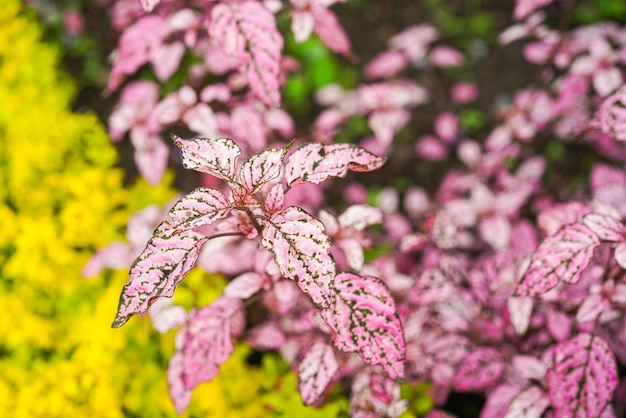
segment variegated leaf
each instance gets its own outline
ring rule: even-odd
[[[183,351],[183,381],[185,388],[192,389],[201,383],[210,381],[219,373],[219,366],[229,358],[234,348],[231,336],[231,325],[243,320],[241,300],[225,297],[221,297],[211,304],[202,308],[190,316]]]
[[[375,155],[357,146],[350,144],[339,144],[325,145],[318,143],[310,143],[297,148],[290,156],[285,171],[285,176],[288,186],[301,182],[318,184],[331,177],[344,177],[349,170],[360,172],[372,171],[381,167],[387,159]]]
[[[333,377],[339,368],[333,349],[331,346],[322,341],[316,341],[311,347],[299,364],[298,371],[299,382],[298,387],[304,403],[308,405],[312,404],[318,400]]]
[[[281,50],[283,46],[283,39],[277,28],[274,16],[262,3],[254,1],[219,3],[213,7],[208,29],[211,38],[216,39],[227,53],[237,59],[239,69],[243,74],[256,97],[269,106],[276,106],[280,105],[280,100]]]
[[[169,214],[173,221],[173,230],[167,230],[168,233],[177,233],[200,226],[210,224],[219,219],[226,217],[230,212],[232,207],[230,202],[224,194],[218,190],[206,187],[200,187],[191,192],[178,201],[170,211]],[[165,231],[158,231],[164,234]]]
[[[315,304],[323,308],[328,307],[330,303],[332,283],[335,275],[335,264],[329,252],[330,244],[330,239],[323,233],[324,227],[322,223],[315,219],[301,208],[292,206],[275,213],[268,219],[263,219],[262,245],[274,253],[275,261],[284,277],[297,281],[299,286],[312,300]]]
[[[617,383],[617,368],[613,352],[603,338],[586,333],[582,333],[571,339],[558,344],[554,352],[554,364],[548,371],[546,375],[546,382],[549,389],[549,397],[554,408],[556,416],[579,416],[592,417],[601,416],[610,403]]]
[[[239,173],[239,179],[241,184],[252,194],[256,193],[262,186],[275,179],[280,175],[283,163],[283,159],[288,149],[287,147],[276,149],[269,149],[251,156],[243,164]]]
[[[183,167],[212,175],[225,180],[234,180],[236,172],[236,159],[241,153],[241,149],[233,140],[225,138],[214,139],[202,138],[183,139],[171,133],[172,141],[181,149]]]
[[[600,242],[598,236],[584,224],[572,224],[565,226],[556,234],[547,238],[539,245],[532,258],[531,263],[525,275],[517,288],[517,294],[524,296],[533,296],[542,294],[553,288],[560,282],[571,283],[577,283],[580,279],[582,271],[588,266],[594,250]]]
[[[455,388],[461,391],[480,391],[493,387],[504,371],[504,364],[498,351],[491,347],[480,347],[465,355],[465,356],[458,367],[452,381]]]
[[[584,216],[583,219],[583,223],[593,231],[598,236],[600,240],[606,241],[617,242],[624,241],[624,228],[620,220],[608,215],[596,213],[592,213]]]
[[[355,204],[346,209],[337,219],[342,228],[349,228],[357,230],[362,230],[368,226],[382,223],[383,219],[383,215],[381,209],[372,206],[360,204]]]
[[[357,351],[365,362],[372,365],[380,364],[391,379],[404,378],[405,345],[403,330],[398,315],[394,301],[389,291],[379,279],[368,276],[360,276],[350,273],[342,273],[335,276],[334,289],[334,299],[331,308],[322,310],[321,314],[324,319],[336,333],[333,342],[338,349],[347,352]]]
[[[279,210],[283,208],[285,196],[284,191],[283,184],[277,183],[270,188],[265,197],[264,204],[264,208],[267,213],[272,214]]]
[[[544,392],[538,386],[530,386],[530,387],[521,392],[513,398],[505,416],[505,418],[540,418],[543,414],[544,410],[550,405],[550,401]]]
[[[168,386],[170,395],[174,403],[177,414],[182,416],[183,413],[187,408],[191,400],[192,394],[192,390],[185,387],[182,376],[183,374],[183,353],[177,350],[172,356],[169,361],[167,373]]]
[[[117,314],[112,326],[116,328],[122,326],[132,315],[145,312],[157,297],[172,297],[176,286],[195,264],[200,250],[207,239],[204,235],[188,230],[166,238],[156,235],[148,242],[147,246],[131,267],[129,283],[124,286],[120,298]],[[156,230],[166,232],[172,228],[167,222],[163,222]]]

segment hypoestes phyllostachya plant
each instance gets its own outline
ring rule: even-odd
[[[324,224],[298,206],[283,207],[285,194],[299,183],[320,183],[331,177],[344,177],[348,171],[367,172],[384,165],[384,159],[354,145],[309,143],[298,147],[287,157],[293,143],[254,154],[240,165],[237,160],[242,151],[232,139],[181,138],[172,134],[172,139],[181,150],[184,167],[223,179],[229,190],[227,194],[215,188],[199,187],[180,199],[169,212],[169,218],[158,226],[147,246],[131,267],[129,283],[124,286],[113,327],[121,327],[133,314],[144,313],[160,297],[172,297],[176,286],[196,263],[200,250],[208,240],[236,236],[259,241],[262,247],[270,251],[281,276],[269,284],[263,275],[240,276],[245,284],[232,282],[225,294],[212,304],[192,313],[181,333],[182,339],[170,365],[170,387],[180,413],[186,407],[192,389],[200,383],[215,378],[221,363],[227,360],[233,350],[232,339],[242,334],[244,320],[242,301],[265,288],[270,289],[286,279],[294,280],[318,310],[319,329],[331,334],[335,347],[344,352],[358,352],[365,363],[380,366],[390,379],[404,378],[405,348],[404,335],[394,300],[381,280],[348,272],[337,274],[335,262],[330,254],[331,238],[325,234]],[[334,349],[324,339],[316,339],[299,365],[300,389],[304,402],[310,404],[318,400],[339,368]],[[271,259],[265,259],[263,271],[270,268]],[[224,225],[207,228],[220,220]]]

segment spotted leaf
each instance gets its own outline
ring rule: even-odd
[[[465,355],[454,375],[452,382],[456,389],[463,391],[481,391],[489,388],[495,385],[504,370],[504,364],[501,359],[499,352],[495,349],[490,347],[480,347],[475,350]]]
[[[551,404],[546,394],[538,386],[531,386],[526,389],[515,396],[512,400],[506,413],[505,418],[540,418],[543,414],[544,410]]]
[[[255,1],[219,3],[213,7],[208,28],[210,36],[218,42],[226,52],[238,61],[238,69],[245,77],[252,91],[258,99],[270,106],[279,106],[280,98],[281,50],[283,46],[283,39],[277,28],[274,16],[262,3]]]
[[[547,371],[546,380],[549,390],[549,397],[554,408],[556,416],[582,416],[591,417],[600,416],[610,405],[614,390],[617,384],[617,369],[613,352],[604,339],[587,333],[583,333],[571,339],[558,344],[554,352],[554,365]]]
[[[321,314],[324,319],[335,332],[334,343],[337,348],[346,352],[358,352],[365,362],[372,365],[380,364],[391,379],[404,378],[405,345],[403,332],[394,301],[389,291],[379,279],[368,276],[360,276],[350,273],[341,273],[336,276],[334,284],[334,295],[333,302],[330,308],[322,310]]]
[[[204,235],[188,230],[175,235],[161,232],[171,236],[164,238],[158,235],[153,236],[142,253],[135,261],[130,270],[130,282],[124,286],[120,298],[117,314],[112,326],[116,328],[122,326],[134,314],[146,312],[157,297],[172,297],[176,286],[195,264],[200,250],[207,239]],[[157,231],[166,231],[171,230],[171,225],[164,221],[157,229]]]
[[[324,342],[318,341],[311,346],[311,347],[299,364],[298,371],[299,382],[298,387],[304,403],[308,405],[312,404],[318,400],[333,377],[338,370],[339,366],[332,347]]]
[[[547,238],[539,245],[532,258],[530,265],[517,289],[518,296],[531,296],[543,294],[554,287],[560,282],[571,283],[577,283],[580,279],[582,271],[588,266],[594,250],[600,242],[598,237],[587,225],[577,223],[564,226],[554,235]]]
[[[329,253],[330,239],[323,233],[324,227],[322,223],[315,219],[301,208],[292,206],[275,213],[269,218],[263,220],[262,245],[274,253],[276,263],[280,269],[282,275],[289,279],[296,280],[299,286],[312,300],[317,305],[324,308],[330,306],[331,288],[335,273],[335,265],[334,261]]]
[[[174,404],[177,414],[181,416],[187,408],[191,400],[192,394],[192,390],[186,388],[183,382],[182,376],[183,372],[183,356],[182,352],[177,351],[171,357],[168,365],[167,376],[169,392]]]
[[[247,189],[249,193],[256,193],[262,186],[275,179],[280,175],[283,164],[283,159],[289,147],[284,147],[279,149],[269,149],[251,156],[243,163],[239,173],[239,179],[241,184]]]
[[[163,231],[158,232],[163,233],[171,232],[175,233],[200,226],[210,224],[219,219],[226,217],[231,212],[231,204],[225,195],[218,190],[211,188],[201,187],[196,189],[178,201],[170,211],[169,214],[173,222],[173,230]]]
[[[241,149],[233,140],[225,138],[214,139],[202,138],[183,139],[173,134],[171,136],[174,143],[181,149],[183,167],[212,175],[225,180],[234,180],[236,171],[236,159],[241,153]]]
[[[624,240],[624,228],[620,220],[612,216],[596,213],[592,213],[584,216],[583,219],[583,223],[593,231],[599,238],[599,239],[604,241],[619,242]]]
[[[285,171],[285,176],[288,186],[301,182],[318,184],[331,177],[344,177],[349,170],[360,172],[372,171],[381,167],[386,160],[352,144],[339,144],[325,145],[318,143],[310,143],[297,148],[290,156]]]

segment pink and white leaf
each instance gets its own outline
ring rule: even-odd
[[[241,1],[243,2],[221,3],[216,5],[212,10],[208,28],[210,36],[216,40],[228,54],[238,59],[238,68],[245,77],[252,91],[258,99],[267,105],[274,107],[280,105],[280,95],[279,91],[281,71],[280,65],[283,39],[276,26],[274,15],[260,3],[255,1]]]
[[[510,296],[507,301],[507,305],[511,322],[513,325],[517,334],[521,335],[525,334],[529,324],[533,307],[533,298],[524,296]]]
[[[188,325],[183,350],[183,382],[186,389],[194,389],[199,383],[211,381],[219,372],[219,366],[229,358],[234,348],[231,336],[231,326],[243,319],[242,306],[240,299],[221,297],[211,304],[202,308],[191,315]]]
[[[310,11],[302,10],[294,10],[292,14],[292,18],[291,29],[294,36],[296,42],[300,43],[306,41],[310,36],[313,32],[315,25],[315,19]]]
[[[615,261],[624,269],[626,269],[626,242],[621,242],[623,243],[618,244],[615,249],[614,252]]]
[[[185,387],[183,380],[183,353],[180,351],[176,351],[169,360],[167,375],[169,393],[174,403],[175,409],[178,415],[182,416],[183,412],[188,408],[192,395],[192,390]]]
[[[237,157],[241,154],[241,149],[233,140],[225,138],[214,139],[202,138],[183,139],[173,134],[171,136],[174,143],[181,149],[183,166],[188,169],[194,170],[213,175],[224,180],[232,180],[235,178]]]
[[[265,197],[264,203],[265,211],[268,213],[272,214],[279,210],[283,208],[285,198],[283,184],[277,183],[270,188]]]
[[[346,55],[350,53],[351,47],[349,39],[334,13],[330,10],[324,7],[314,7],[312,10],[313,17],[315,21],[314,31],[323,42],[334,52]]]
[[[298,387],[303,401],[306,405],[310,405],[316,402],[321,396],[331,380],[339,369],[339,365],[335,356],[333,347],[322,341],[317,341],[311,347],[300,362],[298,368]]]
[[[372,154],[364,149],[350,144],[339,144],[325,145],[318,143],[310,143],[297,148],[290,156],[285,171],[285,178],[289,187],[296,183],[303,182],[318,184],[331,177],[344,177],[349,170],[360,172],[372,171],[381,167],[386,159]]]
[[[582,333],[572,339],[559,343],[554,349],[554,364],[548,371],[546,377],[551,402],[557,416],[600,416],[610,405],[613,393],[617,383],[617,368],[613,352],[605,340],[600,337],[586,333]]]
[[[164,233],[178,233],[185,230],[195,228],[203,225],[207,225],[225,217],[229,214],[232,208],[231,204],[227,197],[217,189],[205,187],[198,187],[178,201],[170,211],[169,215],[172,219],[172,230],[160,231]]]
[[[277,149],[269,149],[251,156],[243,163],[239,173],[239,179],[241,183],[250,193],[254,194],[265,184],[275,179],[280,175],[283,164],[283,159],[289,147],[284,147]]]
[[[585,299],[578,309],[576,316],[576,320],[580,323],[591,321],[594,321],[603,311],[609,311],[611,307],[611,303],[605,296],[600,293],[590,293]]]
[[[270,219],[263,219],[262,245],[274,253],[275,261],[284,277],[297,281],[299,286],[311,299],[317,305],[324,308],[330,306],[332,282],[335,276],[335,264],[329,252],[330,240],[324,233],[324,225],[299,207],[291,206],[272,215]]]
[[[232,298],[246,299],[248,298],[262,289],[264,283],[263,276],[255,272],[246,272],[236,277],[225,287],[223,292],[224,296]]]
[[[625,238],[624,233],[624,228],[620,220],[612,216],[596,213],[592,213],[584,216],[583,219],[583,223],[593,231],[597,235],[600,240],[604,241],[619,242],[624,241]]]
[[[148,242],[147,246],[132,266],[129,274],[130,278],[129,283],[124,286],[120,298],[117,314],[112,326],[116,328],[122,326],[132,315],[146,312],[157,297],[172,297],[176,286],[191,269],[195,265],[200,249],[207,240],[205,236],[189,230],[164,238],[158,234],[166,232],[172,228],[167,222],[163,222],[157,229],[156,235]]]
[[[333,342],[338,349],[347,352],[358,352],[365,362],[373,365],[380,364],[391,379],[404,378],[405,345],[403,330],[398,315],[394,301],[389,291],[379,279],[368,276],[360,276],[350,273],[341,273],[336,276],[334,286],[334,300],[330,307],[321,311],[322,317],[335,332]]]
[[[276,322],[266,322],[251,329],[246,339],[248,343],[258,350],[277,350],[285,343],[286,339],[284,332]]]
[[[530,386],[513,398],[511,403],[505,416],[505,418],[540,418],[545,410],[550,404],[550,400],[546,394],[538,386]]]
[[[501,359],[500,354],[495,348],[489,347],[480,347],[466,355],[460,363],[452,380],[452,383],[457,390],[470,392],[473,391],[481,391],[494,386],[504,371],[504,364]]]
[[[533,296],[543,294],[561,282],[573,284],[579,281],[583,270],[588,266],[593,255],[593,251],[600,243],[598,236],[588,227],[583,224],[572,224],[564,227],[556,234],[545,239],[539,246],[532,258],[531,263],[525,275],[517,288],[517,294],[524,296]]]
[[[361,204],[355,204],[346,209],[338,218],[339,225],[344,229],[362,230],[371,225],[381,224],[383,220],[383,215],[381,209],[373,206]]]
[[[153,327],[160,333],[165,333],[171,330],[179,327],[186,323],[188,316],[187,311],[182,306],[174,305],[171,298],[158,298],[151,306],[148,311]]]

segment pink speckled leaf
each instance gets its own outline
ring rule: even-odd
[[[158,234],[163,231],[171,230],[171,226],[166,221],[158,226],[154,237],[148,242],[147,246],[131,267],[129,283],[124,286],[120,298],[117,314],[112,326],[116,328],[122,326],[132,315],[145,312],[157,297],[172,297],[176,286],[195,264],[200,250],[207,239],[204,235],[188,230],[164,239]]]
[[[362,230],[371,225],[381,224],[383,220],[383,215],[381,209],[373,206],[359,204],[355,204],[346,209],[337,219],[342,228],[347,229]]]
[[[624,228],[620,220],[615,218],[615,217],[597,213],[593,213],[583,216],[583,223],[593,231],[597,235],[599,239],[605,241],[620,242],[624,240]]]
[[[241,184],[252,194],[256,193],[262,186],[275,179],[280,175],[283,164],[283,159],[289,147],[284,147],[277,149],[269,149],[253,155],[243,163],[239,173],[239,179]]]
[[[324,319],[336,333],[333,342],[338,349],[347,352],[357,351],[365,362],[372,365],[380,364],[391,379],[404,378],[405,345],[403,330],[398,315],[394,301],[385,285],[377,278],[366,276],[360,276],[350,273],[341,273],[336,276],[334,286],[335,293],[333,303],[330,308],[322,310],[321,314]]]
[[[533,256],[531,263],[525,275],[517,288],[517,294],[524,296],[533,296],[542,294],[556,286],[560,282],[573,284],[579,281],[583,270],[587,267],[593,254],[593,251],[600,242],[598,236],[584,224],[571,224],[564,227],[556,234],[547,238],[541,243]]]
[[[321,340],[313,344],[300,363],[298,369],[298,375],[299,379],[298,388],[301,394],[304,404],[310,405],[318,400],[333,377],[340,367],[335,356],[333,348]]]
[[[505,418],[540,418],[545,410],[550,404],[550,402],[546,394],[538,386],[530,386],[530,387],[521,392],[513,398],[505,416]]]
[[[589,417],[600,416],[610,404],[614,390],[617,384],[617,369],[613,352],[604,339],[587,333],[583,333],[571,339],[558,344],[554,352],[554,365],[547,371],[546,380],[549,390],[549,397],[554,408],[556,416],[584,416]]]
[[[225,195],[218,190],[206,187],[201,187],[194,190],[178,201],[170,211],[169,214],[173,221],[173,230],[166,231],[169,233],[178,233],[185,230],[212,223],[227,216],[231,210],[231,204]]]
[[[262,3],[255,1],[219,3],[212,10],[208,28],[210,36],[218,42],[227,53],[237,59],[239,71],[244,75],[252,91],[258,99],[270,106],[278,106],[280,102],[280,95],[279,91],[281,70],[280,66],[283,43],[283,39],[277,28],[274,16]]]
[[[342,54],[349,54],[351,48],[349,40],[346,34],[334,13],[330,10],[324,7],[317,7],[312,9],[312,13],[315,21],[314,31],[325,44],[334,52]]]
[[[192,390],[186,388],[183,382],[182,373],[183,375],[183,353],[177,350],[172,356],[169,361],[167,373],[168,386],[170,395],[174,403],[175,408],[178,415],[182,415],[188,406],[192,396]]]
[[[460,391],[481,391],[489,388],[495,385],[504,370],[504,364],[499,353],[496,349],[489,347],[480,347],[465,355],[460,364],[452,380],[453,386]]]
[[[266,213],[272,214],[279,210],[283,208],[285,196],[283,187],[281,183],[276,183],[270,188],[265,197],[264,205]]]
[[[202,138],[183,139],[171,133],[172,141],[181,149],[183,167],[212,175],[225,180],[234,180],[236,171],[236,159],[241,153],[241,149],[233,140],[225,138],[214,139]]]
[[[284,277],[297,281],[300,288],[309,296],[316,305],[325,308],[330,306],[331,288],[335,273],[335,264],[329,252],[330,240],[324,233],[324,225],[300,208],[292,206],[273,214],[270,219],[263,219],[262,245],[275,254],[275,261]]]
[[[242,304],[240,300],[226,297],[221,297],[210,305],[204,307],[194,313],[190,317],[183,349],[183,368],[182,375],[185,388],[192,389],[201,383],[210,381],[219,373],[219,366],[229,358],[234,348],[231,336],[231,328],[236,326],[238,322],[243,321]]]
[[[319,184],[330,177],[344,177],[349,170],[360,172],[372,171],[381,167],[387,159],[372,154],[364,149],[350,144],[339,144],[325,145],[318,143],[310,143],[297,148],[290,156],[284,172],[288,187],[299,182]]]

